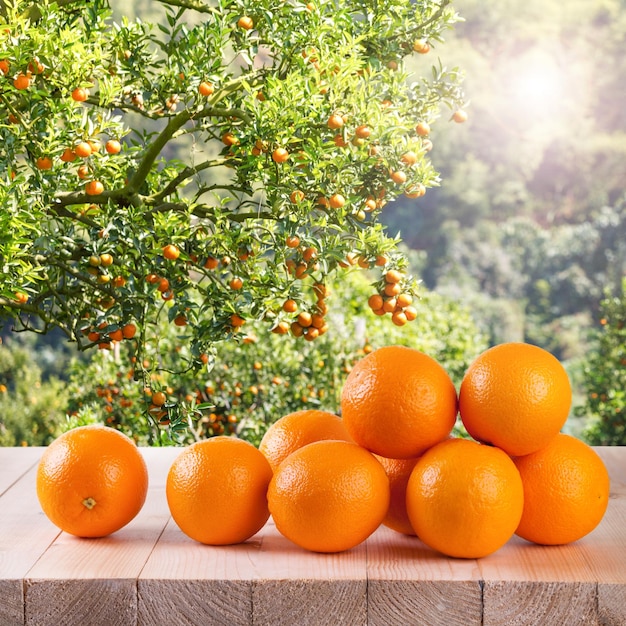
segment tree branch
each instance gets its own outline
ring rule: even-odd
[[[177,7],[196,11],[202,13],[215,13],[217,12],[215,8],[197,0],[157,0],[162,4],[169,6],[173,6]]]
[[[446,7],[450,4],[452,0],[443,0],[440,5],[437,11],[428,19],[412,30],[408,31],[409,34],[421,32],[427,27],[431,24],[440,19]]]
[[[192,176],[206,169],[223,165],[228,162],[228,159],[214,159],[205,161],[196,166],[189,166],[184,169],[174,178],[169,182],[163,190],[147,199],[147,202],[151,204],[160,202],[166,197],[176,191],[179,185]]]
[[[126,191],[134,195],[145,181],[154,163],[166,145],[184,125],[190,121],[210,117],[237,117],[248,124],[252,124],[252,119],[243,109],[233,108],[216,107],[209,104],[199,111],[194,113],[186,108],[177,115],[169,120],[166,126],[156,138],[148,147],[134,174],[126,186]]]

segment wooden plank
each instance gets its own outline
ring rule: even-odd
[[[169,626],[214,624],[238,626],[252,623],[251,579],[256,576],[255,557],[261,545],[259,533],[243,544],[231,546],[207,546],[194,541],[183,534],[171,518],[165,530],[142,570],[138,583],[138,624],[165,624]]]
[[[296,546],[280,534],[271,520],[264,529],[261,550],[257,559],[257,568],[262,575],[253,584],[253,612],[255,625],[272,626],[320,626],[342,624],[357,626],[367,623],[367,597],[368,589],[366,543],[361,544],[346,552],[325,554],[310,552]]]
[[[21,448],[10,451],[3,449],[0,457],[2,466],[13,471],[10,488],[6,489],[0,498],[0,510],[2,514],[0,520],[0,624],[24,624],[24,603],[23,578],[40,556],[59,534],[59,530],[51,524],[40,509],[36,494],[36,463],[41,451]],[[24,475],[23,469],[30,467]],[[17,475],[21,475],[19,479],[13,480]]]
[[[419,541],[382,527],[362,545],[341,554],[315,554],[298,548],[279,534],[271,520],[255,537],[240,546],[206,547],[185,537],[170,518],[165,497],[165,481],[169,466],[181,449],[143,449],[150,471],[150,492],[144,509],[128,527],[104,539],[83,540],[59,532],[40,511],[35,488],[36,462],[42,449],[0,449],[0,555],[0,624],[116,624],[225,624],[310,625],[337,624],[387,626],[421,623],[432,625],[479,624],[491,625],[544,624],[626,624],[626,448],[598,448],[611,474],[611,496],[606,517],[594,532],[572,545],[553,547],[538,546],[515,537],[497,553],[477,561],[446,558],[430,550]]]
[[[251,623],[252,615],[251,603],[250,570],[253,566],[254,556],[260,545],[259,534],[242,545],[221,547],[205,546],[192,540],[182,533],[171,518],[144,566],[138,580],[138,624],[166,624],[173,626],[180,624],[220,624],[236,626]]]
[[[626,531],[623,521],[626,515],[626,494],[623,489],[622,477],[626,474],[626,461],[623,450],[600,449],[599,452],[605,461],[611,477],[612,487],[608,510],[601,524],[591,533],[577,542],[564,546],[539,546],[515,537],[504,548],[480,561],[479,565],[485,582],[483,596],[485,625],[550,623],[579,624],[613,623],[600,621],[606,616],[624,613],[623,594],[612,583],[626,584]],[[610,586],[603,589],[605,582]]]
[[[366,605],[365,554],[363,547],[338,555],[321,555],[302,550],[281,536],[271,521],[256,535],[243,544],[231,546],[204,546],[186,537],[171,520],[143,570],[139,582],[138,624],[219,624],[230,625],[259,624],[285,625],[302,624],[366,624]]]
[[[0,496],[32,467],[37,464],[44,449],[43,447],[27,447],[23,448],[15,447],[2,448],[2,454],[0,454]]]
[[[382,526],[366,543],[368,566],[368,624],[374,626],[401,626],[418,622],[432,626],[480,626],[482,622],[482,593],[479,570],[476,560],[449,559],[429,548],[416,538],[401,534]]]
[[[597,584],[592,574],[586,568],[586,561],[578,545],[574,544],[563,546],[539,546],[514,537],[499,551],[479,561],[479,566],[484,580],[483,597],[483,623],[487,626],[521,626],[541,624],[593,625],[598,623],[597,612]]]
[[[598,582],[598,616],[601,624],[619,625],[626,626],[626,454],[626,449],[604,447],[596,449],[608,468],[611,481],[611,489],[608,509],[599,528],[578,542],[588,568]]]
[[[137,623],[137,579],[150,553],[153,549],[169,518],[165,493],[165,476],[171,462],[179,450],[173,448],[160,450],[146,448],[141,450],[147,461],[150,478],[148,495],[143,509],[130,524],[110,536],[96,539],[82,539],[63,532],[27,573],[25,580],[25,624],[34,626],[59,625],[59,616],[63,615],[63,624],[73,625],[98,624],[133,625]]]

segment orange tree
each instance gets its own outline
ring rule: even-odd
[[[114,20],[107,0],[62,0],[41,3],[15,0],[0,7],[0,219],[0,319],[12,320],[15,329],[43,332],[57,326],[81,349],[130,341],[137,356],[137,376],[145,379],[160,366],[161,319],[186,329],[187,355],[181,369],[200,368],[218,342],[242,335],[242,325],[260,319],[274,332],[312,340],[328,330],[323,289],[337,268],[349,264],[380,271],[373,284],[379,311],[400,326],[416,316],[410,302],[417,286],[393,238],[386,235],[378,219],[386,203],[403,194],[418,198],[439,181],[428,156],[431,129],[447,106],[450,120],[463,104],[458,72],[438,65],[411,78],[404,67],[412,55],[430,67],[427,54],[458,18],[449,0],[314,2],[274,0],[159,0],[164,16],[154,22]]]
[[[138,363],[131,343],[123,342],[113,351],[97,351],[88,365],[78,363],[74,366],[66,392],[66,412],[71,415],[70,425],[104,421],[142,442],[180,442],[233,433],[257,444],[270,424],[290,412],[305,409],[320,409],[338,413],[343,384],[354,364],[374,349],[391,344],[408,345],[426,352],[443,366],[458,386],[469,365],[487,346],[485,338],[480,332],[466,307],[440,294],[424,291],[415,304],[417,318],[412,324],[399,327],[368,309],[367,296],[371,286],[363,272],[344,270],[335,280],[328,302],[328,319],[333,329],[312,343],[288,341],[272,332],[263,321],[250,321],[242,333],[240,342],[226,341],[218,343],[209,368],[201,372],[176,370],[177,361],[189,359],[190,346],[186,339],[188,329],[162,322],[160,345],[161,370],[150,373],[149,384],[142,386],[133,381]],[[163,394],[164,404],[154,405],[155,394]],[[157,347],[150,345],[145,349],[148,361]],[[58,421],[59,431],[66,426]]]

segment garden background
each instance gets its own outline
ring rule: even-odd
[[[144,443],[166,443],[232,432],[258,442],[268,424],[286,413],[303,408],[337,409],[342,382],[356,360],[376,347],[399,342],[423,350],[440,361],[458,384],[469,362],[486,347],[505,341],[527,341],[546,348],[565,363],[574,387],[574,405],[565,430],[594,444],[626,444],[626,207],[624,158],[626,150],[626,14],[623,0],[570,1],[565,5],[555,0],[501,1],[486,10],[479,0],[464,0],[455,6],[465,20],[445,35],[445,45],[433,44],[429,61],[463,68],[469,120],[464,124],[440,123],[432,134],[431,160],[441,175],[442,183],[417,199],[401,198],[386,205],[380,217],[392,237],[399,233],[412,271],[421,281],[417,320],[400,328],[372,313],[366,304],[374,277],[348,270],[332,284],[328,301],[330,330],[314,342],[298,342],[271,333],[267,328],[246,326],[244,342],[222,342],[203,370],[173,373],[166,362],[188,349],[184,327],[169,325],[159,347],[165,361],[152,383],[167,392],[169,404],[185,403],[198,409],[190,416],[164,420],[156,440],[147,410],[149,403],[144,385],[135,380],[132,356],[120,345],[110,351],[79,352],[57,332],[40,335],[13,332],[11,320],[0,320],[0,444],[5,445],[45,445],[71,424],[101,421],[118,426]],[[159,3],[142,0],[124,3],[124,15],[150,22],[161,16]]]

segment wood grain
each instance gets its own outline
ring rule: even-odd
[[[611,479],[611,490],[608,509],[599,527],[576,544],[586,562],[586,567],[598,582],[598,616],[600,623],[613,626],[626,626],[626,539],[625,535],[626,517],[626,464],[624,460],[624,448],[612,448],[607,447],[598,449],[609,471]]]
[[[148,494],[143,509],[126,527],[106,537],[94,539],[78,538],[62,532],[29,570],[25,582],[25,621],[27,625],[53,625],[61,614],[64,625],[111,624],[123,626],[137,623],[137,579],[165,526],[169,518],[164,492],[166,466],[177,452],[174,448],[159,453],[154,449],[142,449],[143,453],[149,463],[150,475]]]
[[[24,624],[24,602],[23,579],[29,570],[59,534],[59,530],[51,525],[40,509],[36,494],[36,464],[43,449],[14,449],[10,454],[0,454],[0,465],[3,469],[3,482],[7,487],[0,498],[0,625]]]
[[[42,449],[0,449],[0,625],[146,625],[315,625],[334,624],[382,626],[425,624],[429,626],[479,625],[596,625],[626,626],[626,448],[597,448],[611,474],[611,495],[607,514],[597,529],[579,541],[566,546],[544,547],[514,537],[499,552],[479,560],[449,559],[427,548],[418,539],[405,536],[383,527],[357,548],[338,554],[316,554],[300,549],[279,534],[271,520],[259,533],[242,545],[218,547],[204,546],[187,538],[170,518],[165,495],[166,474],[180,449],[143,449],[150,473],[150,490],[144,509],[127,527],[103,539],[79,539],[61,532],[44,516],[37,501],[35,486],[36,464]]]
[[[44,448],[38,447],[28,447],[24,448],[2,448],[2,453],[0,456],[0,496],[10,487],[22,477],[26,472],[37,464]]]
[[[257,536],[242,544],[231,546],[205,546],[192,540],[183,534],[171,519],[141,572],[138,583],[138,624],[145,624],[231,624],[235,626],[252,623],[252,579],[258,576],[255,564],[255,556],[260,548],[261,543]]]
[[[483,593],[483,626],[533,626],[542,625],[593,626],[599,623],[597,615],[597,588],[595,583],[571,582],[548,582],[504,581],[485,581]]]
[[[403,626],[414,623],[421,623],[436,626],[463,626],[480,625],[482,617],[482,594],[478,564],[475,560],[449,559],[430,549],[415,537],[403,535],[382,526],[366,543],[368,560],[368,624],[375,626]]]
[[[289,626],[296,624],[307,626],[342,624],[358,626],[367,622],[367,555],[365,543],[345,552],[324,554],[309,552],[293,544],[279,533],[271,520],[263,530],[261,548],[256,562],[260,575],[253,586],[253,606],[254,624],[264,625]]]

